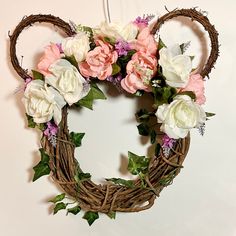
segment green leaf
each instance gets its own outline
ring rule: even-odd
[[[56,203],[63,200],[65,197],[65,193],[61,193],[63,194],[58,195],[52,199],[49,200],[49,202]]]
[[[92,110],[93,108],[93,104],[94,100],[101,99],[106,99],[106,97],[102,91],[98,87],[95,83],[92,83],[91,86],[91,88],[89,92],[86,96],[76,103],[77,106],[82,106]]]
[[[130,188],[134,188],[135,186],[133,181],[131,180],[127,180],[119,178],[109,178],[105,180],[110,181],[118,185],[123,186]]]
[[[148,170],[149,163],[149,159],[144,156],[139,156],[131,152],[128,152],[129,161],[128,164],[128,170],[129,170],[131,174],[135,175],[142,174],[146,174]]]
[[[195,57],[196,56],[194,56],[189,56],[191,60],[192,62]]]
[[[91,174],[90,173],[86,173],[80,172],[76,174],[74,178],[75,178],[75,180],[77,183],[88,180],[91,178]]]
[[[175,95],[186,95],[190,97],[191,99],[196,100],[196,96],[194,92],[190,91],[183,91],[185,92],[181,92]]]
[[[142,90],[137,90],[134,94],[134,96],[141,97],[144,93],[144,91]]]
[[[116,217],[116,212],[112,211],[111,211],[107,213],[108,217],[111,219],[115,219]]]
[[[151,142],[151,144],[153,144],[157,141],[156,140],[157,135],[155,130],[152,130],[150,134]]]
[[[62,59],[64,59],[68,61],[74,66],[77,68],[78,68],[78,62],[76,60],[74,55],[70,56],[67,56]]]
[[[206,117],[212,117],[216,115],[215,113],[205,112],[206,113]]]
[[[118,74],[119,73],[121,69],[119,65],[115,63],[113,64],[112,65],[112,76]]]
[[[35,128],[37,124],[34,122],[33,117],[32,117],[27,114],[26,115],[28,123],[28,127],[31,128]]]
[[[163,47],[167,47],[166,46],[162,40],[160,39],[162,38],[159,38],[158,49],[159,50],[163,48]]]
[[[155,156],[158,157],[160,153],[161,147],[162,146],[158,143],[155,148]]]
[[[114,46],[116,42],[115,38],[104,37],[104,39],[103,37],[104,41]]]
[[[76,206],[71,208],[68,208],[67,211],[67,215],[70,213],[76,215],[81,211],[81,209],[79,205]]]
[[[167,103],[170,103],[173,97],[177,92],[175,88],[168,86],[164,87],[153,87],[153,92],[154,96],[155,104],[157,107],[160,105]]]
[[[44,80],[44,75],[39,72],[35,70],[32,70],[32,74],[34,79],[37,80]]]
[[[155,116],[155,114],[151,112],[149,112],[145,109],[141,109],[135,114],[137,119],[141,122],[145,122],[149,121],[149,120],[151,116]]]
[[[96,83],[92,83],[94,84],[91,84],[91,88],[94,101],[96,99],[100,99],[104,100],[107,99],[102,90],[98,87]]]
[[[55,214],[59,211],[65,209],[66,209],[66,208],[68,204],[62,203],[64,202],[60,202],[56,204],[53,210],[53,214]]]
[[[76,147],[80,147],[82,143],[81,143],[83,138],[85,134],[86,133],[79,133],[71,132],[70,134],[70,138],[73,143],[74,143]]]
[[[98,212],[93,212],[89,211],[85,213],[83,217],[83,218],[87,220],[88,224],[91,226],[94,222],[96,220],[99,218]]]
[[[48,175],[50,172],[51,171],[49,166],[49,162],[50,158],[49,157],[45,152],[43,148],[39,149],[39,150],[41,154],[41,160],[37,165],[33,167],[33,169],[35,173],[34,172],[33,182],[37,180],[39,178],[44,175]]]
[[[150,128],[149,127],[146,123],[142,123],[137,126],[139,134],[143,136],[148,136],[150,132]]]

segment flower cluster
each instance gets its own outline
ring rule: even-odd
[[[54,135],[56,128],[54,125],[59,125],[61,118],[61,110],[66,105],[71,106],[74,104],[81,105],[80,101],[84,99],[89,99],[92,95],[88,97],[91,87],[91,83],[97,83],[99,80],[111,82],[128,93],[136,95],[147,92],[153,95],[153,106],[155,110],[154,114],[161,125],[161,130],[171,139],[177,139],[186,137],[190,129],[204,126],[207,115],[201,106],[205,103],[204,88],[204,81],[200,74],[195,73],[192,67],[192,57],[184,54],[183,45],[174,45],[170,47],[166,47],[161,40],[157,41],[151,32],[151,28],[149,24],[150,17],[143,18],[139,17],[125,26],[117,23],[110,23],[102,22],[99,26],[94,28],[84,27],[79,26],[77,34],[71,37],[65,38],[62,43],[56,44],[52,43],[46,47],[43,55],[38,63],[37,71],[33,71],[33,79],[27,82],[23,100],[27,113],[33,120],[37,124],[43,123],[45,126],[44,135]]]

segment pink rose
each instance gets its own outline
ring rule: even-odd
[[[186,91],[191,91],[195,93],[196,97],[196,103],[200,105],[204,104],[206,100],[205,96],[204,95],[204,82],[202,76],[199,74],[191,74],[189,78],[188,83],[185,88],[184,88],[180,90],[181,92]]]
[[[116,51],[113,51],[113,47],[109,44],[104,42],[103,41],[98,39],[95,43],[97,45],[93,50],[88,52],[86,58],[86,60],[79,65],[80,73],[85,77],[96,77],[100,80],[104,80],[109,76],[112,74],[112,64],[116,62],[118,58],[118,55]]]
[[[151,79],[155,74],[157,70],[157,58],[152,55],[151,55],[140,51],[135,53],[132,57],[131,61],[129,61],[126,68],[127,72],[127,76],[121,81],[121,85],[123,89],[130,93],[134,94],[137,90],[141,90],[150,91],[150,89],[149,84]]]
[[[60,50],[56,44],[51,43],[51,44],[46,47],[44,51],[44,55],[41,57],[39,62],[37,66],[39,72],[46,76],[51,74],[48,70],[48,69],[50,66],[52,64],[57,60],[61,58]]]
[[[135,49],[136,51],[140,51],[148,53],[154,55],[156,55],[157,49],[157,43],[154,38],[154,36],[150,33],[150,29],[148,27],[144,27],[138,35],[137,40],[132,43],[131,45],[132,49]]]

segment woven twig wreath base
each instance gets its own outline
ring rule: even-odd
[[[80,165],[74,157],[75,145],[71,142],[67,123],[68,107],[64,107],[62,113],[62,120],[60,124],[59,129],[56,148],[49,142],[47,138],[43,137],[42,142],[42,146],[50,157],[50,167],[52,171],[52,178],[63,190],[66,193],[78,202],[80,207],[86,211],[90,211],[106,213],[113,212],[138,212],[150,208],[154,203],[155,198],[158,197],[163,188],[172,182],[174,177],[179,173],[189,148],[190,138],[189,136],[183,139],[179,139],[168,157],[163,154],[163,150],[161,149],[158,156],[152,158],[149,165],[148,175],[145,180],[150,188],[142,188],[140,179],[133,181],[135,186],[134,188],[123,187],[110,182],[103,184],[96,184],[90,180],[88,180],[78,183],[75,181],[74,177]],[[156,34],[162,24],[168,20],[178,16],[182,16],[187,17],[200,23],[209,34],[211,42],[211,53],[203,69],[200,73],[203,77],[208,76],[218,56],[218,34],[213,25],[211,25],[207,17],[195,9],[183,9],[171,11],[159,18],[153,28],[152,33]],[[69,36],[76,34],[69,24],[57,17],[49,15],[32,15],[23,19],[10,37],[10,54],[12,64],[16,71],[24,80],[30,77],[25,69],[20,67],[16,54],[16,45],[18,37],[23,29],[31,25],[36,22],[46,22],[57,26],[65,32]]]

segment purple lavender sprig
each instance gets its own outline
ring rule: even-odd
[[[117,52],[119,57],[120,56],[126,56],[131,49],[131,47],[129,43],[123,40],[119,39],[115,44],[115,49]]]
[[[56,146],[56,136],[58,131],[58,127],[54,122],[50,121],[46,123],[47,127],[43,132],[44,136],[46,136],[50,142],[55,148]]]
[[[165,157],[168,157],[172,148],[173,148],[176,142],[176,139],[170,138],[169,136],[165,134],[163,137],[162,142],[163,154],[164,152]]]

